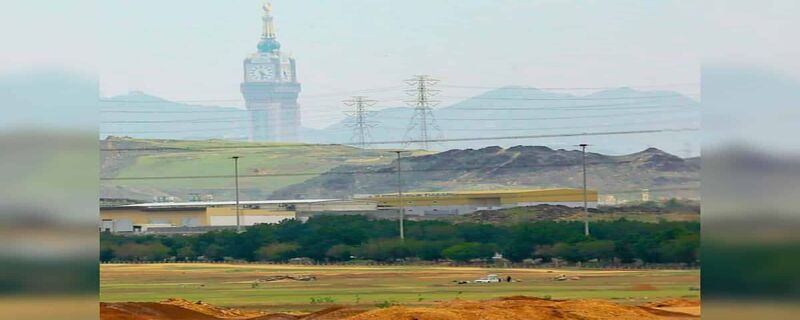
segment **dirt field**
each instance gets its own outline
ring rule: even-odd
[[[699,287],[699,271],[605,271],[583,270],[501,269],[434,267],[295,266],[275,265],[186,264],[153,264],[149,265],[101,265],[101,302],[155,302],[175,298],[241,310],[248,316],[255,312],[313,312],[337,305],[347,305],[353,308],[374,309],[399,305],[406,308],[435,306],[455,300],[484,300],[512,296],[524,296],[557,299],[600,299],[626,305],[639,305],[669,299],[698,299],[700,292],[690,289]],[[490,273],[512,277],[513,282],[485,284],[458,284],[457,281],[478,279]],[[317,280],[309,281],[286,280],[270,281],[263,280],[288,276],[313,276]],[[553,277],[565,274],[570,280],[554,282]]]
[[[625,305],[602,300],[556,300],[517,296],[481,301],[459,300],[439,303],[425,307],[416,307],[394,306],[369,310],[363,308],[350,306],[333,306],[315,312],[303,314],[279,313],[269,313],[245,315],[237,310],[217,307],[180,300],[172,300],[161,303],[148,302],[128,303],[102,303],[100,309],[101,320],[181,320],[185,319],[214,320],[224,319],[251,320],[440,320],[527,320],[531,319],[550,320],[620,320],[699,319],[700,301],[672,299],[665,303],[659,303],[660,307],[649,305],[643,306]],[[682,305],[686,312],[667,310],[664,305]]]

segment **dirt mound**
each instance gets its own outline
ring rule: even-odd
[[[259,315],[259,313],[250,313],[231,308],[214,306],[201,301],[193,302],[188,300],[182,299],[171,298],[160,302],[160,304],[177,306],[202,313],[220,318],[234,318],[251,317]]]
[[[682,314],[697,317],[701,316],[701,300],[697,299],[669,299],[665,300],[649,303],[641,307],[647,309],[648,309],[659,315],[659,312],[665,312]]]
[[[424,320],[495,320],[506,319],[513,320],[518,319],[567,320],[571,319],[592,320],[605,320],[610,319],[629,320],[648,320],[663,319],[663,317],[636,306],[627,306],[599,300],[571,300],[561,301],[522,297],[512,297],[495,300],[483,301],[456,301],[443,303],[434,307],[411,308],[405,307],[394,307],[370,311],[348,318],[352,320],[365,320],[369,319],[382,320],[405,320],[409,319]]]
[[[502,301],[526,301],[547,302],[552,302],[554,301],[559,302],[564,300],[559,300],[540,298],[536,297],[524,296],[518,295],[520,296],[513,296],[501,297],[493,300]]]
[[[129,302],[125,303],[100,303],[100,319],[105,320],[219,320],[220,318],[178,306],[153,302]]]
[[[273,313],[275,314],[270,314],[250,319],[248,320],[292,320],[301,319],[302,317],[298,315],[287,314],[283,313]]]
[[[346,319],[351,316],[362,313],[366,310],[342,306],[333,306],[312,313],[301,315],[278,313],[265,315],[250,319],[248,320],[335,320]]]
[[[700,300],[671,299],[640,306],[623,305],[603,300],[554,300],[523,296],[512,296],[492,300],[480,301],[459,300],[444,302],[428,307],[407,307],[399,306],[368,311],[357,308],[342,306],[330,307],[313,313],[301,315],[280,313],[254,316],[247,315],[238,310],[211,306],[203,303],[195,303],[180,299],[172,299],[159,303],[148,302],[138,303],[100,303],[100,320],[225,320],[238,319],[261,320],[442,320],[525,320],[529,319],[550,320],[628,320],[691,319],[700,315]]]
[[[300,318],[300,319],[305,320],[331,320],[346,319],[352,316],[365,312],[365,310],[356,308],[345,307],[341,306],[333,306],[307,315]]]
[[[647,304],[646,306],[655,308],[676,307],[694,307],[701,306],[701,300],[677,299],[668,299],[666,300],[658,301]]]

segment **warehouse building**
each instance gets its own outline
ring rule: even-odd
[[[162,231],[166,228],[174,228],[206,230],[235,226],[237,222],[235,201],[215,201],[207,202],[193,201],[191,202],[165,202],[113,205],[101,207],[100,212],[100,231],[117,232],[151,232]],[[291,219],[306,219],[318,212],[376,211],[376,204],[372,201],[358,201],[327,199],[303,199],[301,200],[282,200],[240,201],[239,219],[242,226],[248,226],[264,223],[276,223]]]
[[[406,213],[410,215],[456,215],[469,213],[481,210],[492,210],[515,207],[541,205],[539,204],[562,205],[572,207],[583,207],[583,189],[574,189],[562,188],[558,189],[499,190],[487,191],[422,192],[416,192],[404,193],[402,198]],[[386,194],[366,196],[366,198],[377,202],[378,208],[399,208],[399,198],[397,193]],[[596,209],[598,196],[596,191],[587,189],[587,207]]]

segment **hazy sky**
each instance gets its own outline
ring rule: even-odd
[[[777,69],[800,76],[799,45],[791,36],[800,24],[794,17],[797,5],[794,1],[605,1],[460,0],[456,1],[405,0],[335,1],[273,0],[279,42],[297,59],[304,123],[317,128],[341,117],[341,101],[355,90],[396,87],[413,74],[431,74],[447,85],[489,87],[511,85],[546,87],[576,87],[649,86],[680,91],[697,98],[700,63],[706,59],[755,61]],[[175,0],[99,1],[83,0],[60,2],[38,0],[13,3],[23,14],[0,14],[3,38],[24,46],[0,51],[4,71],[47,65],[69,65],[80,71],[100,74],[101,95],[108,96],[139,90],[172,100],[241,106],[242,59],[254,50],[260,35],[260,0]],[[403,95],[398,87],[366,94],[383,101],[380,106],[398,106]],[[468,96],[482,91],[478,88],[467,91],[443,87],[452,96]]]
[[[632,3],[625,5],[608,5],[604,2],[568,3],[561,1],[380,1],[293,1],[274,1],[274,13],[281,43],[297,60],[299,77],[304,89],[301,100],[304,122],[312,126],[328,123],[341,116],[341,101],[349,91],[400,86],[403,80],[415,74],[430,74],[448,85],[482,86],[525,85],[548,87],[596,87],[628,85],[690,84],[699,82],[699,64],[690,39],[684,36],[696,28],[683,6]],[[125,5],[105,5],[102,11],[103,62],[100,67],[102,94],[110,95],[139,90],[176,100],[209,100],[224,99],[224,103],[241,105],[240,99],[241,61],[245,55],[253,51],[260,35],[260,1],[132,1]],[[403,94],[400,89],[370,94],[390,105],[400,105]],[[697,93],[697,86],[675,87],[690,93]],[[467,91],[449,95],[470,96]]]

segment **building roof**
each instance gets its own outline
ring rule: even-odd
[[[118,208],[156,208],[163,207],[161,208],[198,207],[225,206],[231,205],[235,205],[236,201],[194,201],[190,202],[166,202],[144,203],[133,204],[118,206]],[[287,204],[298,204],[317,203],[335,201],[340,199],[298,199],[296,200],[271,200],[239,201],[239,205],[264,205]]]
[[[464,191],[445,191],[423,192],[404,192],[403,195],[411,197],[416,196],[453,196],[476,195],[489,195],[508,194],[531,193],[538,193],[536,192],[547,193],[557,191],[582,191],[582,188],[543,188],[541,189],[512,189],[490,190]],[[374,198],[392,196],[396,196],[396,193],[388,193],[384,194],[378,194],[369,196],[369,198]],[[596,190],[587,189],[587,193],[595,193]]]

